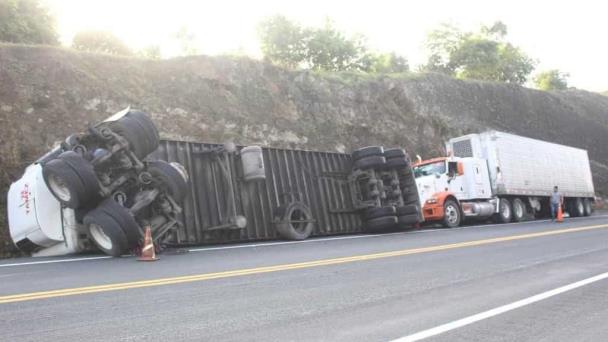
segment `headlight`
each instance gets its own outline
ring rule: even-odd
[[[427,200],[426,203],[429,204],[436,204],[437,202],[437,198],[431,198]]]

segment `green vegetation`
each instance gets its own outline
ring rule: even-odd
[[[402,72],[408,71],[409,67],[406,59],[393,53],[385,54],[375,54],[370,52],[365,44],[365,37],[359,35],[352,37],[346,37],[343,33],[336,29],[331,21],[327,19],[324,26],[320,28],[303,27],[281,15],[276,15],[261,22],[258,26],[258,33],[261,43],[261,49],[266,59],[278,65],[290,68],[306,68],[318,71],[359,71],[383,73]]]
[[[160,59],[161,57],[161,50],[159,45],[152,45],[145,47],[137,52],[137,56],[144,58],[151,59]]]
[[[0,41],[14,43],[58,45],[58,36],[55,27],[55,20],[50,14],[48,8],[42,5],[41,0],[0,0]]]
[[[563,73],[556,69],[545,71],[538,74],[534,77],[534,81],[536,88],[547,91],[552,90],[564,90],[568,89],[567,78],[568,80],[569,74],[567,73]]]
[[[522,84],[526,82],[535,65],[534,61],[518,48],[505,40],[507,33],[507,26],[501,22],[497,22],[490,26],[482,26],[479,32],[463,32],[455,26],[444,24],[429,34],[426,44],[430,54],[427,64],[421,68],[425,71],[439,72],[465,79],[473,79]]]
[[[83,31],[76,34],[73,39],[72,47],[79,50],[91,52],[96,52],[117,55],[132,55],[131,51],[124,42],[123,42],[111,32],[90,30],[88,31]]]
[[[393,52],[380,52],[370,51],[366,44],[366,38],[361,35],[347,36],[336,28],[329,18],[322,27],[305,27],[281,15],[275,15],[260,22],[257,27],[261,50],[265,59],[275,64],[292,69],[308,69],[320,72],[350,72],[389,75],[409,73],[410,67],[407,59]],[[418,69],[424,72],[437,72],[464,79],[472,79],[512,83],[521,85],[527,82],[537,63],[520,49],[506,40],[508,30],[504,23],[498,21],[490,26],[482,26],[476,32],[466,32],[451,24],[443,24],[428,35],[426,44],[429,54],[428,61]],[[0,0],[0,41],[27,44],[59,44],[54,18],[43,4],[43,0]],[[149,59],[161,59],[161,45],[153,44],[139,50],[133,50],[112,33],[104,31],[82,31],[73,38],[72,47],[79,50],[117,55],[136,56]],[[532,80],[537,88],[543,90],[562,90],[568,88],[567,80],[569,75],[558,70],[549,70],[537,74]],[[180,55],[185,56],[198,54],[196,35],[185,25],[170,36],[177,43]]]
[[[187,56],[199,54],[198,49],[196,45],[196,35],[189,30],[187,26],[182,26],[179,30],[172,35],[172,38],[178,42],[181,56]]]

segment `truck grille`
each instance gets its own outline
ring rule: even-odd
[[[463,158],[468,157],[473,157],[471,140],[467,138],[467,140],[458,141],[453,143],[453,152],[455,157],[459,157]]]

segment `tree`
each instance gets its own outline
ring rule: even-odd
[[[547,91],[552,90],[564,90],[568,88],[567,80],[570,74],[561,72],[557,69],[553,69],[547,71],[541,72],[534,77],[534,81],[536,88]]]
[[[73,37],[72,47],[79,50],[93,52],[106,53],[116,55],[131,55],[132,53],[130,49],[117,37],[113,33],[105,31],[90,30],[79,32]]]
[[[280,15],[276,15],[259,23],[257,29],[259,38],[261,42],[261,50],[265,57],[270,61],[276,64],[291,68],[298,67],[306,59],[306,46],[307,34],[301,26]]]
[[[320,28],[305,28],[291,21],[283,16],[277,15],[263,21],[258,25],[258,33],[261,43],[261,48],[265,58],[276,64],[292,68],[303,67],[315,70],[338,71],[352,70],[367,71],[371,64],[371,58],[365,45],[365,40],[364,36],[347,37],[341,32],[336,29],[331,21],[327,19],[324,26]]]
[[[41,4],[40,0],[0,0],[0,41],[15,43],[32,44],[42,44],[55,45],[59,44],[55,26],[55,20],[48,9]]]
[[[490,26],[482,26],[479,32],[463,32],[449,24],[444,24],[429,34],[426,45],[430,53],[427,63],[422,70],[444,73],[462,78],[505,82],[520,84],[525,83],[529,75],[533,71],[535,62],[520,49],[505,41],[507,33],[507,28],[505,24],[499,21]]]
[[[199,53],[196,40],[196,35],[189,30],[187,26],[182,26],[177,32],[173,34],[173,38],[177,40],[180,46],[181,54],[182,56],[186,56],[195,55]]]
[[[336,29],[331,21],[327,20],[324,27],[317,29],[308,29],[308,38],[306,42],[306,61],[312,70],[338,71],[355,70],[362,71],[366,71],[369,64],[367,61],[367,50],[365,46],[365,38],[362,36],[357,36],[349,39]]]
[[[374,73],[401,73],[409,71],[409,65],[407,59],[392,52],[393,53],[387,53],[372,55],[370,53],[368,71]]]
[[[159,45],[150,45],[146,47],[145,47],[137,52],[137,55],[140,57],[150,59],[160,59],[161,57],[161,50]]]

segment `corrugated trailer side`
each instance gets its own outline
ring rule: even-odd
[[[349,207],[352,200],[345,178],[351,168],[351,158],[349,154],[272,148],[263,148],[263,159],[266,170],[266,177],[264,181],[244,182],[241,161],[233,154],[226,154],[225,159],[217,160],[218,156],[210,152],[223,145],[164,140],[152,157],[184,165],[190,177],[191,187],[184,203],[181,218],[183,225],[171,238],[170,242],[178,244],[197,244],[233,242],[274,239],[278,237],[274,224],[274,212],[276,208],[293,200],[302,201],[310,207],[314,221],[313,236],[352,233],[361,232],[361,221],[358,213]],[[245,216],[248,225],[243,229],[219,229],[231,205],[234,205],[236,213]],[[235,194],[233,204],[229,203],[231,198],[225,195],[231,191],[231,186]],[[222,165],[229,165],[230,180],[226,176]]]
[[[489,167],[494,189],[497,195],[512,195],[549,196],[554,186],[559,186],[560,192],[567,197],[594,197],[594,190],[588,155],[586,150],[519,136],[501,132],[491,131],[480,134],[480,141],[484,156],[488,161]]]

